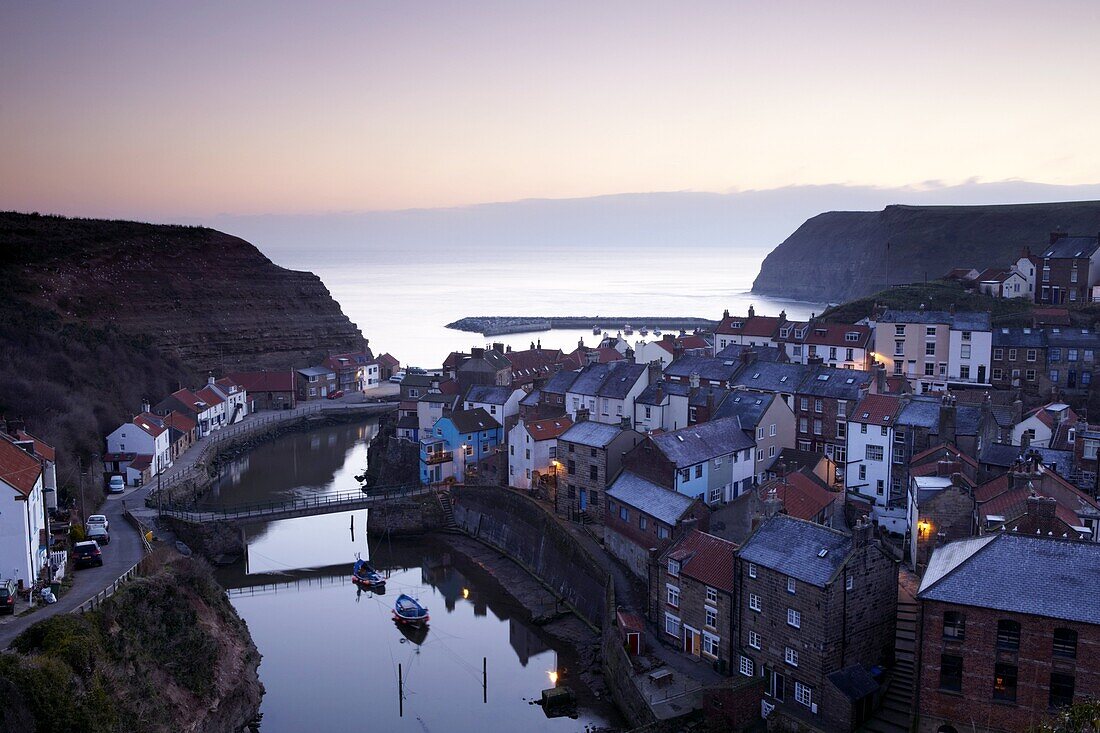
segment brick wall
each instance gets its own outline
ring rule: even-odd
[[[559,439],[557,456],[565,468],[559,476],[558,489],[555,500],[558,513],[569,517],[581,510],[581,491],[584,489],[586,505],[585,511],[590,519],[600,524],[604,521],[606,500],[604,493],[608,480],[608,455],[606,450],[573,443]]]
[[[680,618],[681,626],[690,626],[700,633],[699,654],[693,656],[712,665],[716,659],[725,661],[725,673],[730,674],[736,672],[735,656],[734,605],[733,595],[721,590],[717,591],[717,604],[706,600],[706,585],[683,572],[675,576],[669,573],[667,560],[662,559],[655,573],[657,580],[651,590],[652,607],[657,611],[654,615],[662,640],[676,642],[665,630],[665,612],[670,613]],[[703,649],[702,631],[719,637],[719,649],[717,657],[707,654]],[[667,592],[668,583],[680,589],[679,605],[674,606],[668,603]],[[718,611],[714,626],[706,624],[706,610],[708,606]],[[684,648],[684,633],[680,632],[679,649],[687,656],[692,656]]]
[[[918,526],[913,531],[917,533],[915,560],[917,572],[923,574],[934,548],[947,542],[972,536],[974,527],[974,501],[969,491],[964,488],[952,486],[939,492],[919,507]],[[926,521],[928,525],[927,530],[921,529]]]
[[[653,443],[647,438],[623,456],[623,468],[644,478],[660,486],[673,490],[675,489],[675,467]]]
[[[1052,671],[1070,674],[1075,678],[1075,700],[1100,696],[1100,670],[1094,662],[1100,653],[1100,627],[1045,618],[924,600],[922,604],[922,618],[919,675],[919,709],[918,730],[934,733],[940,725],[949,724],[961,731],[1024,731],[1048,717],[1049,688]],[[1017,665],[1018,677],[1015,703],[993,699],[996,666],[998,662]],[[961,692],[940,690],[941,656],[946,653],[963,658]],[[1061,626],[1078,632],[1076,659],[1056,658],[1053,653],[1053,630]],[[998,621],[1002,619],[1020,623],[1020,639],[1018,652],[997,649]],[[965,614],[965,635],[962,641],[944,640],[944,615],[948,610]]]

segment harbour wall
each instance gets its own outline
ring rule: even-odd
[[[636,330],[642,328],[669,330],[694,329],[712,330],[718,325],[717,321],[694,317],[643,316],[534,316],[528,317],[510,316],[483,316],[479,317],[466,317],[448,324],[446,328],[479,333],[488,336],[559,329],[590,329],[597,326],[602,329],[616,331],[623,330],[628,323]]]

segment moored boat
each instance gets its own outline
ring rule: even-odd
[[[628,324],[624,324],[623,333],[625,333],[625,335],[633,335],[634,331],[632,327]]]
[[[642,327],[639,332],[641,336],[648,336],[649,332],[648,328],[644,327]]]
[[[424,606],[420,604],[418,600],[406,594],[401,594],[396,600],[393,613],[396,622],[408,624],[423,624],[429,622],[429,616],[428,609]]]
[[[372,587],[384,586],[386,581],[384,577],[374,569],[369,562],[359,558],[354,562],[351,579],[353,583],[361,586]]]
[[[602,332],[601,326],[596,325],[594,327],[593,325],[592,333],[595,335],[600,335]]]

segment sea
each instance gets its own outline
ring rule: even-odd
[[[474,246],[450,253],[320,247],[315,250],[297,247],[265,246],[261,239],[251,240],[279,266],[317,273],[349,318],[359,326],[375,354],[390,352],[405,365],[437,370],[449,352],[499,342],[519,350],[534,344],[571,351],[581,342],[593,346],[599,339],[591,330],[556,330],[491,337],[446,328],[446,324],[467,316],[536,316],[629,317],[635,329],[645,326],[646,316],[698,317],[719,320],[724,310],[745,314],[751,305],[759,315],[785,312],[789,319],[805,319],[824,310],[826,304],[759,296],[749,291],[768,249],[727,250],[680,248],[634,248],[619,246],[578,246],[541,251],[531,248],[479,250]],[[636,332],[631,342],[644,338]]]

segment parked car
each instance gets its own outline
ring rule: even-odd
[[[102,525],[95,524],[88,527],[85,535],[87,539],[95,541],[100,545],[106,545],[110,543],[110,536],[106,528]]]
[[[0,613],[13,614],[14,610],[16,590],[16,582],[11,579],[0,581]]]
[[[114,475],[109,478],[108,491],[111,493],[122,493],[125,489],[125,483],[123,477],[120,475]]]
[[[86,522],[86,530],[95,525],[101,525],[105,532],[109,530],[109,521],[105,515],[99,514],[89,516]]]
[[[398,371],[391,375],[389,379],[390,383],[400,383],[404,379],[406,372],[404,371]]]
[[[73,563],[75,568],[90,566],[102,566],[103,562],[102,555],[99,544],[94,541],[90,540],[76,543],[73,547],[72,554]]]
[[[410,374],[424,375],[427,374],[425,369],[417,367],[409,367],[405,370]]]
[[[345,393],[341,390],[337,390],[328,394],[327,399],[334,400],[343,397]]]

